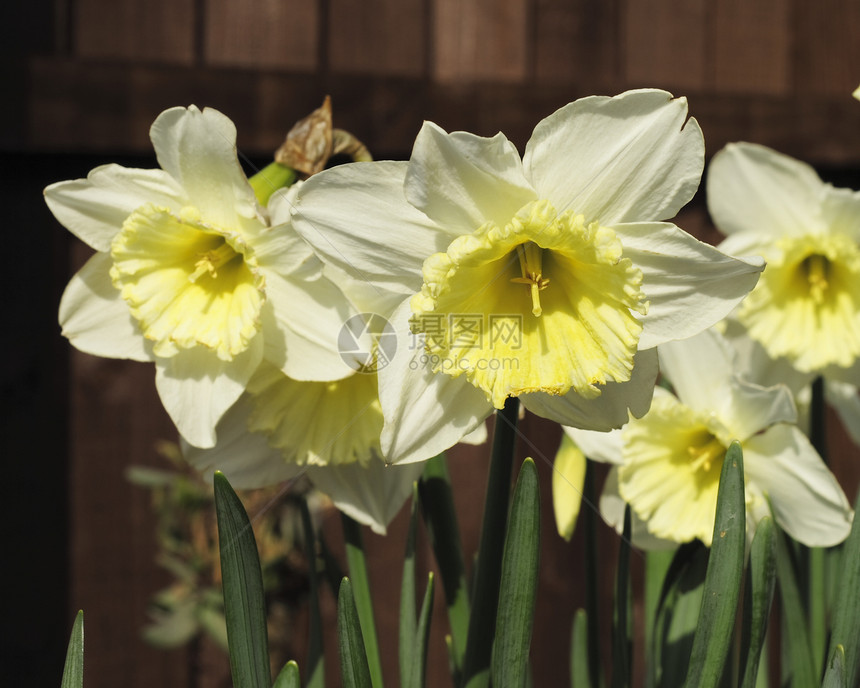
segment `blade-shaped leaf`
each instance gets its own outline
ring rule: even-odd
[[[382,688],[382,670],[375,624],[370,586],[361,530],[362,526],[345,514],[341,513],[349,572],[350,588],[360,623],[363,637],[363,644],[366,650],[368,667],[374,688]]]
[[[70,636],[62,679],[61,688],[82,688],[83,684],[84,648],[84,618],[82,610],[77,613]]]
[[[776,536],[773,520],[769,517],[765,517],[758,523],[750,552],[747,593],[744,598],[745,607],[742,649],[747,648],[741,669],[742,688],[755,688],[776,581]]]
[[[509,525],[505,540],[502,563],[495,637],[492,650],[491,683],[496,686],[509,686],[518,688],[526,685],[528,674],[528,659],[534,616],[538,579],[540,540],[540,500],[537,470],[533,460],[528,458],[523,462],[514,492]]]
[[[414,645],[412,654],[413,658],[410,675],[407,682],[403,684],[403,688],[424,688],[426,681],[426,662],[429,643],[429,634],[434,596],[434,576],[431,571],[428,575],[428,582],[417,625],[414,640]]]
[[[278,675],[274,683],[272,688],[301,688],[300,675],[298,664],[294,661],[289,661],[283,668]]]
[[[822,688],[848,688],[848,678],[846,668],[846,659],[844,649],[841,645],[836,645],[828,662],[826,673],[822,684]]]
[[[307,559],[309,570],[309,618],[307,678],[306,688],[325,688],[322,623],[319,601],[319,586],[316,563],[316,538],[306,499],[301,499],[301,510]]]
[[[620,542],[619,555],[616,576],[616,588],[614,612],[612,669],[612,688],[625,688],[630,685],[631,677],[631,665],[632,643],[630,635],[630,621],[632,614],[630,595],[630,545],[632,534],[632,520],[631,511],[629,503],[625,509],[623,533]]]
[[[497,412],[478,555],[473,583],[474,597],[469,623],[467,646],[463,664],[462,683],[468,688],[481,688],[489,685],[489,674],[499,595],[501,563],[505,537],[515,439],[515,434],[519,403],[515,396],[505,400],[504,409]]]
[[[415,571],[415,543],[417,527],[418,501],[418,488],[417,483],[413,485],[413,499],[402,574],[399,622],[399,640],[398,644],[400,677],[402,686],[406,686],[410,680],[414,658],[415,641],[417,625]]]
[[[450,654],[457,685],[459,672],[462,668],[468,632],[470,609],[464,559],[450,479],[444,453],[427,462],[419,484],[420,501],[423,517],[439,569],[448,612],[449,625],[451,629]]]
[[[232,677],[235,688],[269,688],[271,681],[269,664],[265,604],[262,578],[257,547],[251,524],[241,502],[222,473],[216,472],[214,478],[214,487],[226,621]]]
[[[584,609],[578,609],[574,616],[571,639],[570,660],[571,688],[595,688],[590,675],[588,654],[589,650],[588,623],[587,614]]]
[[[342,679],[343,688],[371,688],[372,684],[362,632],[350,582],[348,578],[344,578],[341,584],[338,597],[337,614],[338,640]]]
[[[745,524],[744,473],[742,451],[739,443],[735,441],[730,445],[723,462],[717,501],[715,524],[699,620],[694,639],[686,683],[687,688],[715,688],[720,681],[731,644],[743,576],[744,554],[746,537]]]
[[[841,558],[842,570],[835,601],[834,614],[828,657],[832,657],[836,646],[841,644],[844,649],[847,680],[848,686],[856,686],[860,677],[860,517],[855,516],[860,508],[860,495],[859,493],[855,505],[855,515],[849,537],[845,543]]]

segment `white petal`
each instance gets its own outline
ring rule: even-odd
[[[263,344],[260,337],[255,337],[248,349],[229,362],[222,361],[212,352],[198,347],[181,351],[172,358],[156,360],[156,385],[161,401],[180,433],[189,443],[198,447],[207,448],[214,446],[216,441],[215,427],[228,408],[239,398],[252,374],[262,359]]]
[[[432,254],[446,250],[453,236],[437,226],[407,202],[403,192],[407,162],[374,162],[341,165],[312,176],[298,191],[293,222],[296,230],[326,262],[331,263],[355,279],[375,284],[384,289],[409,294],[419,291],[423,281],[421,271],[424,260]]]
[[[337,508],[358,522],[368,526],[376,533],[384,535],[387,527],[411,495],[413,482],[419,478],[424,467],[423,463],[395,466],[386,466],[381,459],[375,458],[364,467],[356,463],[331,467],[308,467],[308,475],[315,486],[330,497]]]
[[[823,183],[811,166],[760,145],[747,143],[732,143],[716,154],[709,165],[707,179],[707,200],[710,213],[717,227],[725,234],[748,232],[769,236],[797,236],[826,230],[820,211]]]
[[[860,445],[860,399],[857,386],[833,380],[826,380],[825,387],[825,395],[828,402],[837,411],[844,428],[855,444]]]
[[[177,212],[187,203],[183,189],[163,170],[128,169],[114,164],[99,166],[91,171],[86,179],[61,182],[50,185],[44,191],[46,203],[58,221],[79,238],[98,251],[106,252],[110,250],[112,239],[120,230],[125,220],[134,210],[147,203],[152,203]]]
[[[654,386],[658,370],[656,349],[639,350],[635,356],[633,372],[630,380],[622,383],[610,382],[605,385],[601,394],[595,399],[585,399],[573,391],[563,396],[554,396],[543,393],[533,393],[521,395],[520,400],[529,411],[564,425],[590,430],[605,431],[620,427],[629,420],[628,411],[638,418],[644,415],[649,409],[654,390]]]
[[[623,462],[622,451],[623,446],[620,429],[612,430],[605,432],[586,430],[565,426],[561,426],[564,432],[584,453],[591,460],[603,463],[618,464]]]
[[[272,226],[264,228],[255,235],[253,243],[253,255],[262,268],[275,271],[281,275],[305,279],[315,279],[322,273],[323,263],[314,253],[310,245],[296,231],[292,224],[292,211],[299,182],[286,189],[279,190],[272,195],[268,207],[271,217]]]
[[[396,464],[424,461],[449,448],[474,431],[492,412],[493,408],[483,392],[470,384],[464,375],[456,378],[443,373],[433,373],[420,341],[409,332],[408,320],[411,314],[408,298],[398,308],[391,318],[397,337],[397,351],[388,365],[379,371],[380,400],[386,422],[381,435],[382,449],[387,462]]]
[[[356,371],[344,361],[338,349],[338,337],[345,323],[356,313],[340,289],[324,276],[312,281],[300,282],[269,272],[265,272],[267,301],[264,309],[265,357],[295,380],[329,381],[342,379]]]
[[[535,193],[524,177],[521,159],[514,145],[501,133],[491,138],[480,137],[466,132],[456,132],[449,134],[432,122],[425,122],[415,141],[404,186],[406,196],[410,203],[425,214],[440,226],[460,234],[471,233],[486,222],[491,221],[504,227],[522,206],[536,199]]]
[[[247,426],[251,400],[244,396],[226,412],[217,425],[216,429],[218,441],[213,448],[202,449],[189,444],[184,439],[181,443],[184,458],[209,481],[216,470],[223,472],[233,487],[237,489],[253,489],[275,484],[303,473],[304,468],[285,462],[280,452],[270,447],[264,434],[248,432]]]
[[[236,148],[236,127],[230,119],[218,111],[208,108],[201,111],[194,106],[188,108],[176,107],[162,112],[151,126],[150,135],[159,163],[163,169],[176,179],[188,195],[190,202],[200,210],[204,221],[226,228],[236,228],[244,221],[257,215],[256,199],[238,160]]]
[[[676,395],[683,404],[695,411],[702,413],[714,412],[720,415],[727,408],[731,379],[734,373],[734,351],[725,339],[712,330],[708,330],[688,339],[663,344],[658,347],[660,370],[672,384]]]
[[[127,305],[111,282],[109,272],[112,262],[110,254],[98,253],[91,257],[78,273],[74,275],[64,291],[59,307],[59,322],[63,330],[62,334],[79,350],[98,356],[146,361],[154,360],[151,351]]]
[[[620,535],[623,531],[626,503],[620,495],[618,485],[618,471],[616,467],[612,467],[607,476],[599,501],[599,507],[601,515],[606,523],[615,529]],[[631,526],[632,542],[635,547],[646,550],[669,550],[674,549],[678,546],[676,542],[659,538],[649,531],[646,523],[631,509]]]
[[[474,445],[476,446],[484,444],[488,438],[488,434],[486,424],[481,424],[473,431],[461,438],[460,442],[464,444]]]
[[[855,242],[860,243],[860,192],[845,188],[835,188],[828,184],[823,188],[822,214],[830,233],[847,235],[852,238]]]
[[[753,483],[770,497],[776,521],[791,537],[808,546],[827,547],[837,544],[846,538],[850,530],[853,514],[847,499],[838,483],[800,430],[791,425],[777,425],[760,435],[755,436],[744,444],[744,463],[746,480]]]
[[[763,261],[751,258],[749,262],[729,257],[710,246],[697,240],[676,226],[668,223],[634,223],[614,227],[624,247],[624,255],[643,271],[642,289],[650,302],[639,344],[640,348],[650,348],[671,340],[688,338],[715,324],[727,316],[755,285],[763,268]]]
[[[524,160],[526,175],[542,197],[550,200],[558,211],[568,210],[604,225],[626,222],[670,219],[692,198],[699,184],[704,164],[704,140],[697,121],[687,118],[687,103],[685,98],[674,99],[670,93],[657,90],[627,91],[613,98],[596,96],[578,100],[562,108],[539,123],[527,145]]]
[[[791,391],[784,384],[771,387],[763,387],[735,378],[732,382],[729,394],[730,406],[726,412],[725,423],[731,430],[733,438],[742,441],[778,423],[797,423],[797,411]]]

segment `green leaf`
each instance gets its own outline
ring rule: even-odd
[[[421,610],[416,629],[412,654],[413,660],[411,666],[411,671],[407,681],[403,684],[403,688],[424,688],[426,681],[426,661],[429,642],[429,634],[434,595],[434,577],[432,571],[428,575],[428,582]]]
[[[474,598],[469,623],[467,645],[463,663],[462,684],[468,688],[482,688],[489,685],[489,673],[499,596],[500,570],[505,537],[519,401],[514,397],[508,397],[505,402],[504,409],[496,413],[496,419],[479,548],[474,577]]]
[[[350,591],[354,601],[361,627],[363,638],[363,644],[367,653],[367,660],[373,688],[383,688],[382,670],[374,618],[372,600],[361,531],[361,525],[348,516],[341,513],[350,579]]]
[[[372,684],[362,632],[350,582],[348,578],[344,578],[341,584],[338,597],[337,614],[338,641],[342,678],[343,688],[371,688]]]
[[[310,597],[309,602],[309,634],[307,667],[308,677],[306,684],[306,688],[325,688],[322,623],[319,601],[319,587],[316,564],[316,538],[306,499],[301,499],[301,508],[306,554],[308,560]]]
[[[846,659],[844,649],[842,645],[836,645],[833,650],[830,658],[828,662],[826,673],[822,684],[822,688],[848,688],[848,678],[846,668]]]
[[[791,556],[784,534],[777,527],[777,578],[782,606],[782,640],[783,644],[782,663],[787,676],[782,676],[783,684],[795,686],[813,686],[818,684],[818,675],[815,669],[809,639],[807,622]]]
[[[416,482],[413,486],[413,498],[402,573],[399,624],[399,640],[398,644],[400,677],[402,686],[408,685],[412,672],[417,624],[415,573],[416,564],[415,559],[415,544],[417,527],[418,503],[418,488]]]
[[[297,663],[291,660],[286,664],[278,675],[274,683],[272,688],[301,688],[299,667]]]
[[[745,504],[743,459],[740,444],[735,441],[729,447],[723,462],[718,495],[714,531],[698,625],[695,634],[686,683],[687,688],[714,688],[719,684],[730,648],[743,575],[745,540]]]
[[[832,657],[837,645],[844,647],[847,682],[848,686],[856,686],[860,677],[860,517],[856,516],[860,507],[860,495],[859,493],[855,505],[855,516],[849,536],[845,543],[841,559],[842,565],[841,577],[837,589],[828,657]]]
[[[667,572],[657,610],[653,638],[653,656],[647,682],[648,686],[681,686],[686,676],[704,592],[704,583],[708,560],[708,550],[699,540],[679,546]]]
[[[419,495],[423,517],[439,569],[448,612],[449,623],[451,630],[450,655],[454,670],[454,684],[458,683],[459,673],[462,669],[468,633],[470,609],[465,565],[450,479],[444,453],[427,462],[419,484]]]
[[[765,517],[758,523],[750,552],[747,593],[744,598],[745,607],[742,646],[746,651],[741,670],[742,688],[755,688],[776,581],[776,534],[774,524],[770,517]]]
[[[83,684],[84,653],[84,616],[81,609],[76,616],[71,633],[67,651],[63,675],[61,684],[61,688],[82,688]]]
[[[611,684],[613,688],[624,688],[630,685],[631,677],[631,665],[632,643],[630,635],[630,621],[632,617],[632,610],[630,596],[630,545],[632,534],[632,520],[631,511],[629,503],[625,509],[623,533],[620,542],[619,556],[616,574],[616,588],[614,612],[614,624],[612,638],[613,651],[612,658],[612,680]]]
[[[598,578],[598,564],[600,560],[597,544],[597,497],[593,462],[587,459],[583,487],[583,500],[587,506],[583,516],[585,543],[585,555],[584,560],[585,578],[586,609],[588,628],[588,636],[591,640],[588,645],[588,667],[593,686],[603,686],[599,643],[597,639],[600,638],[598,601],[600,597]]]
[[[265,604],[262,577],[258,553],[252,527],[242,504],[223,474],[216,471],[214,478],[214,487],[225,610],[231,670],[235,688],[269,688],[271,681],[269,662]]]
[[[587,612],[583,609],[578,609],[574,616],[571,638],[570,659],[571,688],[593,688],[593,684],[589,669],[588,645],[589,641]]]
[[[492,650],[491,683],[496,686],[508,686],[519,688],[526,685],[530,644],[532,632],[538,580],[540,541],[540,499],[537,470],[533,460],[528,457],[522,465],[514,492],[509,525],[505,540],[502,562],[496,629]]]

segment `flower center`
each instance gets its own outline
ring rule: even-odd
[[[764,255],[768,263],[756,287],[742,304],[738,317],[754,339],[758,340],[772,358],[786,357],[802,372],[818,372],[830,365],[851,367],[860,355],[860,249],[849,236],[834,234],[783,239]]]
[[[642,326],[636,315],[645,313],[648,305],[641,290],[642,272],[623,256],[623,247],[613,231],[569,212],[559,214],[547,200],[538,200],[525,205],[503,228],[489,221],[471,234],[456,238],[445,252],[431,256],[424,262],[422,291],[412,298],[412,332],[424,336],[425,363],[435,371],[457,376],[465,373],[471,383],[485,391],[490,402],[502,409],[506,397],[534,391],[560,395],[572,390],[589,399],[598,396],[607,382],[629,380]]]
[[[542,248],[530,241],[525,244],[517,245],[516,250],[523,276],[511,278],[511,282],[528,285],[532,302],[532,314],[539,317],[542,313],[539,292],[547,287],[550,280],[542,276]]]
[[[180,350],[200,346],[212,349],[220,359],[228,361],[246,349],[260,328],[260,313],[264,299],[264,279],[239,236],[201,221],[199,210],[187,206],[177,215],[167,209],[148,204],[134,211],[126,220],[112,243],[111,252],[113,263],[110,273],[114,286],[119,289],[145,337],[153,342],[153,351],[157,356],[170,357]]]
[[[383,424],[382,410],[379,402],[377,376],[373,374],[359,374],[334,382],[309,382],[291,380],[276,367],[263,363],[250,381],[246,390],[254,401],[248,423],[248,430],[266,435],[269,445],[280,451],[287,462],[303,465],[334,465],[358,462],[365,466],[374,455],[381,456],[379,439]]]
[[[632,419],[622,431],[623,446],[622,453],[623,462],[618,471],[619,493],[656,536],[684,543],[697,537],[707,544],[711,542],[719,479],[727,445],[717,437],[726,434],[721,430],[715,432],[718,421],[698,414],[682,404],[673,396],[667,393],[656,395],[648,412],[642,419]]]

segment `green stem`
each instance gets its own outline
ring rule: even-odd
[[[362,540],[361,525],[343,513],[342,520],[350,580],[364,643],[373,688],[383,688],[381,663],[377,636],[375,626],[369,580]]]
[[[510,494],[516,426],[519,407],[518,399],[512,397],[507,399],[503,410],[497,412],[479,549],[474,579],[474,601],[470,617],[466,650],[463,667],[462,685],[471,688],[488,687],[491,656],[497,610],[501,568]]]
[[[591,684],[594,688],[602,685],[600,667],[599,619],[598,558],[597,540],[596,491],[593,461],[588,460],[587,464],[583,487],[584,501],[586,506],[583,510],[585,527],[585,584],[588,633],[588,667]]]

